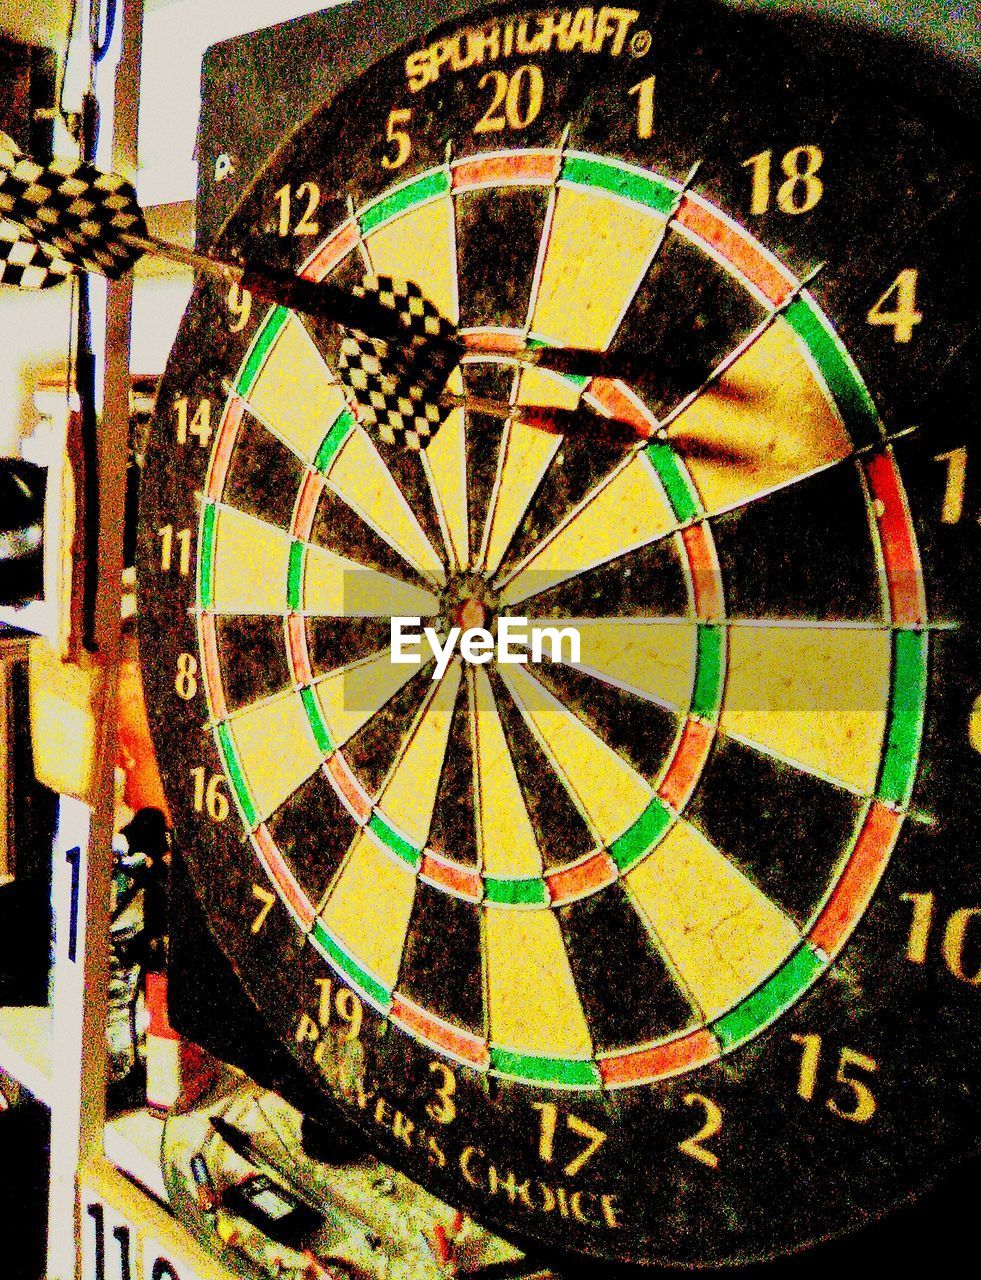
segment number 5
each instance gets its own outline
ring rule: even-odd
[[[381,163],[384,168],[391,170],[397,169],[405,164],[411,153],[411,139],[408,133],[398,127],[410,123],[412,116],[412,109],[398,108],[390,111],[387,122],[386,133],[387,140],[396,145],[397,151],[394,157],[382,156]]]

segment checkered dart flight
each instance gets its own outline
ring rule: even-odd
[[[132,184],[118,174],[106,172],[85,161],[60,157],[44,165],[23,154],[10,137],[0,133],[0,283],[28,290],[47,289],[79,270],[118,279],[145,253],[165,257],[242,288],[267,301],[329,321],[343,330],[338,373],[360,422],[381,441],[415,450],[424,449],[451,409],[461,401],[446,391],[447,378],[467,350],[454,328],[413,283],[387,277],[369,278],[349,292],[328,281],[314,281],[276,268],[227,262],[150,236]],[[511,345],[505,352],[513,358],[554,369],[617,376],[606,353],[531,347],[517,352]],[[498,404],[489,408],[512,417],[515,407]]]

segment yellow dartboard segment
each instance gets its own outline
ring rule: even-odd
[[[470,566],[470,538],[467,489],[466,416],[463,407],[451,411],[422,456],[436,508],[439,514],[450,565],[454,571],[462,571]],[[461,395],[465,388],[460,370],[455,369],[446,384],[451,393]]]
[[[286,531],[230,507],[217,506],[213,538],[212,587],[211,608],[216,614],[268,615],[284,613],[289,569],[291,539]]]
[[[489,678],[482,667],[472,667],[472,712],[477,838],[484,875],[495,877],[540,877],[542,873],[542,856],[530,821]]]
[[[327,929],[356,961],[390,990],[397,981],[406,934],[410,920],[416,887],[415,873],[407,864],[383,851],[366,829],[357,834],[341,868],[318,913]]]
[[[333,460],[326,476],[326,482],[363,520],[377,531],[411,566],[441,585],[446,579],[442,560],[430,543],[400,489],[364,430],[357,425],[349,434]]]
[[[454,209],[451,198],[446,196],[406,211],[367,235],[365,243],[372,266],[377,275],[393,277],[414,282],[447,320],[456,325],[459,317]]]
[[[690,706],[697,661],[699,637],[698,625],[686,619],[649,618],[645,619],[589,619],[549,620],[549,625],[560,628],[573,626],[580,638],[580,668],[674,711],[684,711]]]
[[[667,220],[649,207],[616,203],[615,217],[611,215],[611,197],[606,193],[562,186],[558,191],[540,282],[530,321],[532,333],[558,345],[605,349],[612,339],[625,312],[643,280]]]
[[[268,355],[245,399],[248,406],[270,431],[307,463],[314,462],[328,429],[347,406],[342,390],[327,368],[299,319],[292,314],[280,330]]]
[[[483,910],[483,935],[489,1021],[489,1037],[492,1044],[532,1055],[584,1059],[592,1056],[591,1039],[557,919],[550,910],[525,910],[485,904]]]
[[[739,735],[768,752],[869,796],[875,786],[889,710],[892,640],[888,630],[874,628],[794,625],[769,626],[753,624],[730,627],[727,689],[720,724],[724,731]]]
[[[637,772],[521,666],[499,666],[501,677],[529,725],[540,741],[575,803],[603,845],[610,845],[645,810],[653,795],[653,789]]]
[[[302,610],[310,616],[337,617],[431,616],[437,612],[440,603],[436,595],[379,571],[361,566],[324,548],[312,545],[305,548],[302,605]]]
[[[725,510],[841,460],[852,452],[852,444],[841,419],[806,359],[790,325],[779,316],[727,371],[670,424],[667,434],[686,460],[708,515]]]
[[[502,605],[513,605],[579,574],[653,541],[674,528],[676,520],[652,466],[642,453],[638,453],[588,496],[547,541],[523,563],[518,572],[507,581],[501,593]]]
[[[228,723],[242,772],[260,822],[272,814],[322,763],[324,755],[314,740],[300,696],[291,690],[281,695],[234,713]]]
[[[461,662],[454,659],[432,693],[414,724],[378,799],[378,807],[404,837],[419,849],[426,845],[442,773],[462,672]]]
[[[561,447],[562,436],[512,419],[506,426],[502,437],[498,476],[491,502],[482,555],[482,563],[487,572],[494,572],[501,562],[545,475]],[[582,389],[570,380],[532,368],[524,368],[518,376],[515,403],[519,405],[534,405],[540,408],[576,409]]]
[[[391,650],[387,648],[358,662],[331,672],[314,683],[313,689],[335,746],[341,746],[369,721],[419,671],[418,667],[393,663]]]
[[[710,841],[683,819],[676,823],[652,853],[625,876],[625,885],[680,982],[707,1021],[719,1016],[775,971],[800,942],[800,934],[788,917],[743,875]]]

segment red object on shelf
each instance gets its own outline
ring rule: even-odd
[[[215,1060],[199,1046],[182,1038],[170,1024],[167,1005],[167,978],[165,973],[151,971],[145,975],[145,990],[149,1021],[146,1040],[147,1048],[147,1106],[152,1111],[166,1114],[180,1101],[182,1105],[191,1106],[215,1080],[217,1068]]]

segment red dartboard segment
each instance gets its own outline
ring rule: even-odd
[[[695,717],[689,717],[685,721],[677,747],[658,789],[658,795],[677,812],[682,812],[694,790],[709,758],[716,731],[715,726]]]
[[[199,625],[199,633],[203,665],[208,689],[211,714],[214,721],[219,722],[227,719],[228,713],[219,657],[215,616],[210,613],[201,613]]]
[[[322,476],[314,471],[309,471],[298,493],[291,531],[294,538],[304,542],[310,542],[317,508],[324,491],[325,482]]]
[[[307,932],[312,928],[316,915],[315,907],[304,892],[283,858],[266,825],[262,823],[251,835],[257,851],[258,859],[275,885],[303,931]]]
[[[635,428],[639,437],[643,439],[653,436],[658,427],[656,421],[636,395],[629,390],[623,382],[605,378],[595,378],[589,386],[588,397],[594,400],[603,413]]]
[[[704,622],[718,622],[724,617],[725,609],[721,573],[713,539],[708,525],[704,523],[690,526],[682,531],[682,538],[688,555],[697,617]]]
[[[448,1023],[410,1001],[403,995],[397,992],[393,994],[390,1015],[393,1021],[412,1034],[453,1058],[483,1072],[489,1067],[490,1055],[487,1042]]]
[[[313,683],[313,674],[309,657],[306,623],[302,615],[294,612],[286,616],[286,639],[291,671],[295,684],[303,689]]]
[[[371,816],[372,803],[370,798],[351,771],[341,752],[335,751],[323,766],[325,774],[334,786],[337,793],[356,821],[362,825],[367,824]]]
[[[566,903],[600,891],[613,883],[619,875],[619,868],[606,851],[600,851],[580,862],[550,873],[545,878],[552,906],[560,906]]]
[[[639,1048],[625,1053],[598,1057],[597,1062],[604,1087],[612,1089],[653,1082],[706,1066],[721,1055],[721,1045],[708,1029],[702,1029],[662,1044]]]
[[[892,451],[885,449],[864,459],[864,466],[880,540],[893,620],[897,626],[920,626],[926,622],[926,610],[921,569],[914,531],[908,505]]]
[[[791,296],[797,284],[792,275],[743,230],[699,197],[687,192],[675,216],[678,226],[691,232],[714,251],[757,289],[772,307],[780,306]]]
[[[358,245],[360,234],[356,220],[352,220],[340,227],[307,261],[301,269],[300,274],[311,280],[318,281],[323,279]]]
[[[473,869],[461,865],[430,850],[425,849],[419,873],[420,878],[437,887],[471,902],[479,902],[483,895],[483,883],[480,874]]]
[[[204,492],[207,499],[219,502],[224,491],[229,468],[234,451],[238,432],[244,418],[247,406],[242,398],[233,393],[229,397],[219,426],[215,443],[212,453]]]
[[[561,153],[557,151],[524,151],[524,152],[482,156],[471,160],[459,160],[452,165],[452,188],[455,193],[482,187],[504,185],[549,185],[555,181],[561,169]]]
[[[903,814],[875,799],[871,804],[844,872],[839,878],[831,895],[808,934],[810,943],[831,959],[836,955],[852,932],[867,907],[888,863],[903,823]]]

